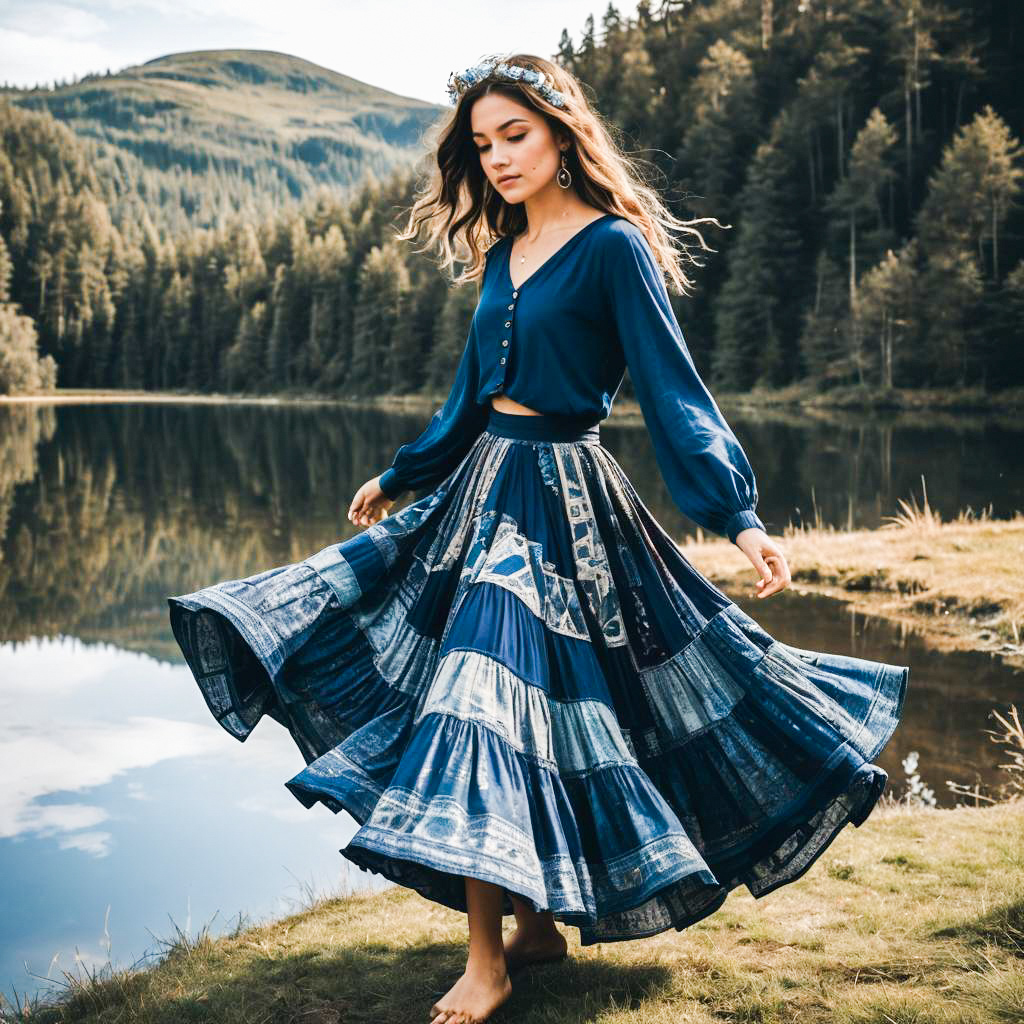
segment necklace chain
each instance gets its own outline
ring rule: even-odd
[[[556,231],[563,230],[577,226],[575,225],[564,225],[557,228],[550,229],[538,236],[538,239]],[[526,254],[520,254],[520,264],[523,265],[526,261]]]

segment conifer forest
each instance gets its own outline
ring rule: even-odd
[[[1024,385],[1024,90],[1024,5],[1006,0],[679,0],[640,4],[626,17],[614,5],[553,41],[550,56],[578,76],[616,140],[680,217],[715,217],[723,226],[701,228],[710,247],[693,296],[672,296],[688,344],[709,386],[729,393],[802,384],[816,391],[973,388],[991,392]],[[446,392],[477,300],[476,285],[454,286],[417,243],[395,241],[425,173],[423,137],[445,108],[396,96],[332,133],[284,143],[275,125],[250,133],[259,112],[222,104],[202,123],[167,99],[168,57],[161,75],[99,74],[43,87],[0,90],[0,393],[66,388],[124,388],[224,394],[309,393],[350,397]],[[227,50],[207,61],[211,98],[220,78],[287,94],[294,105],[323,103],[326,70],[285,55]]]

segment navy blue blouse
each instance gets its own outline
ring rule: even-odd
[[[419,437],[399,448],[391,466],[380,476],[379,487],[392,500],[406,490],[433,489],[457,467],[487,424],[491,394],[500,393],[538,412],[571,416],[587,427],[608,417],[627,365],[666,486],[682,513],[709,531],[733,540],[742,529],[765,526],[755,512],[758,496],[755,479],[745,453],[696,370],[672,308],[661,268],[642,230],[626,218],[608,212],[584,226],[515,289],[508,270],[512,236],[502,238],[487,250],[480,296],[450,394]]]

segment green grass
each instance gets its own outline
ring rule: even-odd
[[[859,829],[849,825],[803,877],[758,900],[737,888],[718,912],[686,930],[628,942],[579,947],[576,928],[562,928],[571,943],[568,962],[531,968],[513,979],[513,995],[490,1020],[536,1024],[618,1024],[828,1022],[832,1024],[969,1024],[1024,1021],[1024,800],[983,807],[917,808],[882,803]],[[353,1024],[428,1021],[428,1006],[461,972],[466,956],[467,918],[397,886],[382,892],[318,900],[283,920],[238,928],[226,937],[175,935],[161,961],[145,969],[98,972],[71,982],[60,1005],[8,1009],[8,1020],[30,1021],[264,1024]]]

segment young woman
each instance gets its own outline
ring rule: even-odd
[[[290,730],[308,765],[286,784],[302,803],[348,811],[361,826],[342,853],[355,863],[468,915],[469,947],[466,971],[429,1009],[431,1024],[481,1022],[511,994],[510,973],[527,964],[564,957],[568,946],[555,921],[579,927],[581,945],[680,930],[715,911],[741,882],[757,898],[802,875],[848,822],[863,823],[888,779],[871,760],[886,746],[900,719],[910,668],[793,647],[773,638],[694,568],[652,515],[598,435],[628,367],[669,493],[690,519],[733,541],[754,565],[761,599],[790,583],[785,555],[756,514],[757,490],[748,460],[693,366],[670,303],[663,274],[686,291],[680,257],[699,265],[699,254],[673,247],[668,227],[703,242],[695,223],[676,220],[614,145],[572,75],[543,58],[516,55],[488,59],[449,80],[455,110],[439,134],[436,180],[414,205],[405,239],[427,223],[448,267],[454,240],[469,268],[460,280],[481,280],[479,301],[450,395],[419,437],[399,449],[390,467],[355,493],[348,518],[365,530],[293,564],[169,599],[172,628],[213,714],[241,741],[266,711]],[[408,489],[422,494],[395,514],[385,514]],[[502,940],[502,915],[515,914],[517,928]]]

